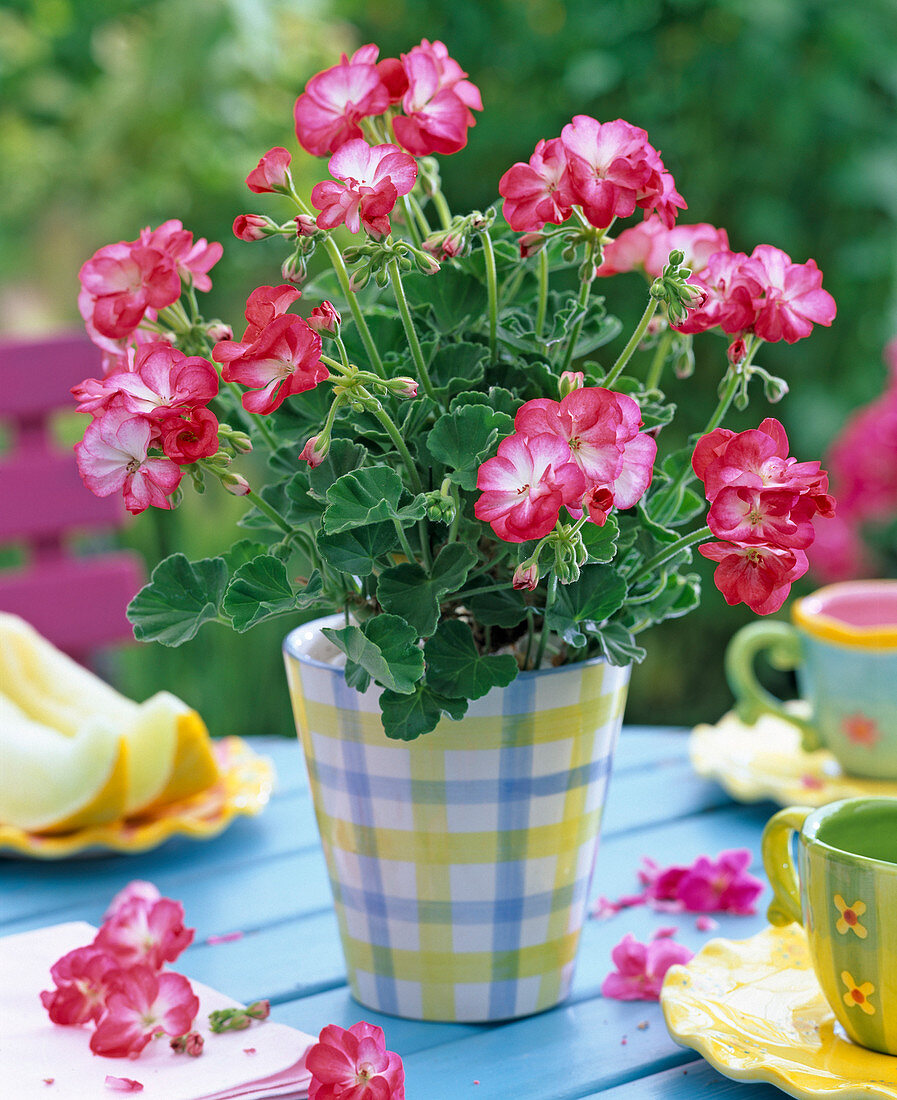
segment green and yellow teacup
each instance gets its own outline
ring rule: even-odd
[[[726,674],[736,699],[738,715],[750,723],[769,712],[799,727],[806,752],[825,747],[834,754],[846,774],[881,779],[897,779],[897,580],[862,580],[829,585],[795,602],[792,608],[793,625],[775,621],[754,622],[736,633],[726,652]],[[754,655],[768,649],[771,662],[782,669],[796,668],[801,696],[811,705],[811,719],[798,718],[758,683],[753,668]]]
[[[897,798],[867,797],[838,801],[817,809],[793,807],[780,811],[768,822],[763,835],[763,862],[775,895],[767,913],[771,924],[779,926],[796,921],[804,926],[816,975],[829,1005],[851,1039],[862,1046],[897,1056]],[[791,833],[798,833],[797,870],[792,856]]]

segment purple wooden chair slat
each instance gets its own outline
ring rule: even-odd
[[[0,545],[13,544],[25,553],[25,565],[0,571],[0,609],[21,615],[57,646],[84,660],[93,649],[129,638],[131,633],[124,610],[145,579],[145,568],[139,555],[131,551],[109,550],[76,556],[71,545],[75,536],[113,530],[123,525],[126,515],[120,496],[97,499],[82,484],[71,448],[61,449],[52,439],[51,420],[55,412],[74,409],[69,389],[87,377],[101,375],[100,351],[81,334],[66,334],[39,340],[0,341],[0,419],[11,437],[8,450],[0,459]]]

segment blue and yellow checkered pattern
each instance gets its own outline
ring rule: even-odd
[[[596,662],[519,675],[512,684],[473,702],[462,722],[443,721],[435,731],[411,743],[390,741],[382,731],[375,687],[362,694],[347,686],[342,671],[307,656],[314,623],[290,634],[284,649],[295,716],[305,754],[353,995],[365,1005],[386,1013],[427,1020],[486,1021],[522,1016],[551,1007],[567,995],[586,904],[613,753],[624,708],[630,670]]]

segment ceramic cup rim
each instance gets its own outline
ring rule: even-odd
[[[832,596],[856,594],[868,597],[872,592],[884,590],[897,596],[897,579],[883,578],[847,581],[826,585],[795,601],[792,607],[791,616],[795,626],[816,639],[858,648],[897,649],[897,623],[884,623],[866,627],[851,625],[821,609]]]
[[[867,805],[871,803],[887,803],[893,806],[897,814],[897,797],[882,795],[867,795],[843,799],[820,806],[813,810],[804,822],[799,832],[801,842],[807,846],[819,850],[825,855],[837,857],[841,860],[848,860],[881,873],[897,876],[897,862],[891,862],[853,852],[820,839],[818,833],[825,821],[847,807],[854,805]]]

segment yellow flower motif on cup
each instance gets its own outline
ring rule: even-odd
[[[859,919],[867,911],[865,903],[859,900],[848,906],[841,894],[835,894],[833,900],[840,914],[836,927],[837,931],[844,936],[850,928],[860,939],[866,939],[868,932]]]
[[[870,1015],[874,1014],[876,1010],[869,1002],[869,998],[875,991],[874,985],[868,981],[859,985],[848,971],[842,971],[841,978],[848,990],[843,994],[843,1000],[848,1007],[859,1007],[865,1014]]]

